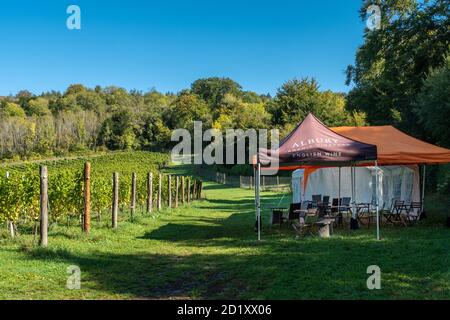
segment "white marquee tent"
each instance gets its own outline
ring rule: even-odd
[[[330,168],[321,168],[310,174],[305,185],[304,176],[304,169],[295,170],[292,174],[293,203],[298,203],[304,200],[311,200],[313,195],[317,194],[330,196],[330,201],[334,198],[339,198],[339,189],[340,191],[340,197],[352,197],[351,182],[351,167],[345,167],[339,168],[334,167]],[[379,173],[380,177],[378,186],[379,204],[381,208],[388,208],[391,204],[392,199],[400,199],[408,203],[412,201],[417,202],[421,202],[420,174],[418,165],[410,166],[384,166],[379,168]],[[355,197],[354,201],[361,203],[370,203],[376,199],[375,179],[376,167],[354,167],[355,177]],[[339,187],[339,170],[341,170],[341,181]]]

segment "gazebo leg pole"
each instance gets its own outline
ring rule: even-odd
[[[375,182],[376,196],[376,217],[377,235],[377,240],[380,240],[380,226],[379,207],[379,190],[378,186],[379,182],[379,171],[378,162],[376,161],[375,160],[376,178]]]
[[[258,235],[258,241],[262,240],[261,239],[261,212],[260,193],[260,185],[261,169],[259,161],[257,164],[256,177],[256,184],[257,202],[257,215]]]
[[[351,230],[355,230],[359,228],[358,223],[356,210],[355,187],[356,181],[355,176],[356,170],[355,165],[350,166],[351,172],[351,200],[351,209],[350,228]]]
[[[423,175],[422,180],[423,178],[422,185],[422,190],[421,209],[422,213],[424,210],[424,206],[425,190],[426,173],[426,167],[427,166],[423,165]]]
[[[340,205],[341,203],[341,167],[339,166],[338,183],[338,216],[341,221],[340,221],[343,225],[343,217],[341,217]]]

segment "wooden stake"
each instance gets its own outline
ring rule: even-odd
[[[85,233],[88,234],[90,233],[90,212],[91,208],[90,189],[90,177],[91,167],[89,162],[85,162],[84,179],[85,179],[84,184],[84,228],[83,228]]]
[[[112,211],[112,228],[117,228],[118,213],[119,201],[119,174],[116,172],[114,172],[113,177],[113,192]]]
[[[152,212],[153,202],[152,196],[153,182],[153,175],[151,171],[149,174],[148,172],[147,183],[147,212],[150,213]]]
[[[202,196],[203,192],[203,181],[200,181],[199,192],[199,198],[202,199],[203,195]]]
[[[157,207],[158,211],[161,210],[162,206],[162,174],[159,174],[158,192]]]
[[[171,208],[172,204],[172,197],[171,180],[171,175],[168,175],[168,207]]]
[[[193,184],[193,193],[192,197],[194,201],[197,197],[196,198],[197,194],[197,181],[198,180],[194,179]]]
[[[132,184],[131,189],[132,187],[131,194],[131,199],[130,208],[131,220],[133,221],[134,216],[135,212],[136,204],[136,173],[134,172],[132,172]]]
[[[190,196],[191,192],[190,187],[190,179],[188,176],[187,181],[187,202],[189,205],[190,201]]]
[[[176,177],[175,194],[175,208],[179,207],[178,206],[179,189],[179,178],[177,175]]]
[[[184,206],[185,200],[185,178],[183,175],[181,178],[181,201]]]
[[[46,166],[41,166],[40,169],[40,245],[43,247],[47,247],[48,243],[48,172]]]

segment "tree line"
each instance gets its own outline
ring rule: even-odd
[[[356,112],[348,113],[345,108],[345,95],[321,90],[315,79],[292,80],[284,84],[274,98],[243,90],[239,84],[229,78],[208,78],[195,81],[190,88],[177,94],[163,93],[153,90],[147,92],[131,91],[116,87],[102,88],[98,86],[92,89],[79,84],[70,85],[65,92],[50,92],[34,95],[27,91],[20,91],[14,96],[4,97],[0,103],[0,155],[1,159],[14,158],[28,159],[42,156],[57,155],[86,150],[164,150],[170,147],[170,137],[173,129],[184,128],[193,129],[193,120],[203,121],[203,127],[220,129],[235,128],[265,128],[278,127],[284,132],[288,132],[309,111],[313,111],[330,125],[363,124],[363,116]]]

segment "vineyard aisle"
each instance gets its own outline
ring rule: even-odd
[[[226,187],[212,183],[205,183],[204,193],[207,199],[193,202],[175,209],[149,215],[137,209],[133,223],[122,220],[114,231],[109,226],[109,221],[92,221],[90,236],[83,235],[78,226],[49,228],[49,248],[32,248],[32,235],[23,235],[14,240],[0,238],[0,299],[101,299],[216,298],[366,298],[418,298],[425,293],[434,298],[449,297],[448,250],[446,230],[442,228],[412,228],[407,235],[401,230],[385,230],[387,241],[377,242],[373,240],[373,234],[366,230],[327,239],[313,238],[296,241],[290,228],[265,230],[262,243],[255,242],[253,191]],[[369,291],[366,287],[366,276],[367,261],[379,262],[384,267],[383,290]],[[81,271],[81,290],[66,289],[68,266],[78,266]],[[281,194],[263,193],[263,206],[268,207],[279,202]],[[406,236],[414,236],[415,242],[403,241]],[[263,216],[266,223],[268,213],[266,209]],[[433,240],[428,239],[432,231]],[[290,201],[285,196],[283,202]]]

